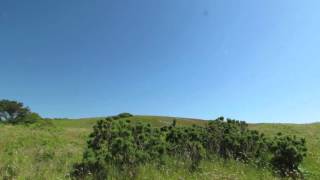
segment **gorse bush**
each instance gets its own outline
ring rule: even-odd
[[[245,162],[254,161],[260,163],[265,154],[268,148],[267,139],[263,136],[265,135],[258,132],[259,131],[249,130],[248,126],[245,122],[228,119],[227,118],[226,122],[222,116],[214,121],[209,122],[206,127],[205,146],[207,150],[211,153],[217,154],[221,157],[226,159],[231,158]]]
[[[97,125],[94,126],[94,132],[90,135],[90,139],[88,142],[88,148],[84,155],[85,162],[81,165],[77,165],[74,174],[79,174],[82,176],[85,174],[93,174],[92,169],[96,170],[107,171],[107,165],[114,167],[131,177],[135,177],[136,169],[139,165],[147,162],[160,160],[165,153],[165,143],[162,139],[160,129],[152,128],[149,124],[133,123],[128,120],[116,120],[111,117],[104,120],[98,121]],[[101,177],[106,175],[100,172],[95,172]],[[99,168],[92,168],[92,166],[97,167]],[[79,170],[79,167],[83,169]]]
[[[80,178],[107,179],[109,171],[116,169],[127,177],[134,178],[138,170],[139,166],[148,163],[156,163],[160,165],[165,165],[165,159],[168,158],[176,159],[187,163],[191,172],[199,169],[200,164],[203,159],[210,159],[215,156],[225,159],[232,159],[246,163],[250,163],[262,167],[271,168],[281,176],[287,176],[296,177],[301,175],[299,167],[306,153],[305,140],[292,137],[279,135],[273,139],[268,139],[263,134],[253,130],[248,129],[248,125],[243,121],[232,120],[221,117],[213,121],[209,121],[205,126],[177,126],[174,119],[171,125],[158,128],[153,127],[149,124],[128,121],[127,115],[123,116],[114,116],[98,121],[94,127],[89,139],[87,148],[83,156],[82,162],[74,165],[74,169],[72,173],[73,177]]]
[[[201,160],[205,157],[205,150],[203,146],[202,142],[204,135],[204,129],[200,127],[196,126],[188,127],[177,127],[176,124],[176,120],[174,120],[171,126],[161,128],[161,131],[164,133],[166,142],[167,142],[167,151],[168,155],[183,159],[190,159],[191,161],[190,169],[192,170],[196,170],[197,169],[199,165]]]
[[[298,139],[294,136],[284,136],[280,133],[278,133],[276,137],[274,139],[271,144],[270,149],[273,155],[271,161],[271,163],[276,171],[282,176],[284,176],[299,177],[301,174],[299,170],[299,165],[303,160],[303,159],[306,155],[307,150],[305,144],[305,139]]]

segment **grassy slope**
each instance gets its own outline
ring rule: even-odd
[[[296,135],[298,137],[303,137],[306,139],[307,143],[308,152],[307,156],[302,165],[302,167],[310,173],[310,177],[313,177],[317,179],[320,179],[320,123],[315,123],[311,124],[257,124],[251,125],[251,129],[255,129],[265,133],[267,135],[271,136],[279,132],[286,134]]]
[[[0,177],[8,176],[17,179],[42,179],[46,176],[46,179],[63,179],[68,178],[68,174],[74,162],[80,161],[87,137],[98,118],[86,118],[88,119],[70,120],[58,120],[54,121],[55,127],[45,127],[41,128],[32,126],[30,127],[20,126],[0,125]],[[270,172],[263,170],[259,170],[253,167],[232,161],[225,162],[221,160],[217,159],[212,162],[203,162],[201,166],[203,171],[191,174],[184,168],[167,168],[159,171],[157,167],[150,165],[145,166],[141,168],[141,176],[137,179],[235,179],[275,179]],[[264,132],[270,136],[278,132],[282,132],[286,134],[294,134],[298,136],[306,138],[309,151],[308,156],[303,164],[303,168],[310,172],[309,179],[317,179],[320,175],[320,124],[297,125],[283,124],[254,124],[249,127]],[[148,122],[155,126],[161,126],[170,124],[173,118],[169,117],[147,116],[137,116],[129,118],[133,121],[139,121]],[[182,119],[178,118],[177,125],[190,125],[195,124],[204,125],[205,121],[193,119]],[[173,162],[167,166],[173,166],[177,162]]]

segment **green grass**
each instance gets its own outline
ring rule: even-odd
[[[42,179],[46,176],[46,179],[63,179],[68,173],[72,163],[80,160],[82,151],[85,146],[85,140],[89,131],[89,129],[84,130],[72,128],[58,129],[60,128],[46,128],[42,129],[30,127],[5,125],[1,127],[0,138],[0,177],[8,177],[8,179]]]
[[[72,164],[81,160],[83,151],[86,145],[87,137],[91,131],[93,126],[99,118],[85,118],[87,119],[69,120],[53,120],[54,126],[49,126],[43,125],[39,127],[34,125],[28,126],[16,125],[18,126],[6,125],[0,124],[0,177],[10,179],[28,179],[32,180],[43,179],[69,179],[69,173],[72,167]],[[160,168],[151,164],[140,167],[137,179],[276,179],[270,171],[260,169],[234,161],[225,161],[218,158],[211,161],[204,161],[201,165],[201,171],[194,173],[190,173],[184,165],[175,165],[180,162],[172,160],[164,167]],[[320,179],[320,124],[307,124],[303,125],[287,124],[251,124],[250,128],[259,130],[270,137],[278,132],[295,135],[306,138],[308,150],[308,155],[302,165],[303,169],[308,172],[307,179]],[[126,119],[133,121],[147,122],[155,126],[160,127],[171,123],[174,118],[170,117],[148,116],[135,116]],[[195,119],[177,118],[177,125],[184,126],[195,124],[204,125],[206,121]]]
[[[285,134],[294,135],[305,138],[307,142],[308,153],[301,167],[309,173],[309,178],[320,179],[320,123],[314,123],[312,124],[255,124],[250,126],[251,128],[265,133],[266,135],[271,136],[277,133],[277,132],[281,132]]]
[[[263,169],[263,170],[238,162],[231,160],[225,161],[218,158],[210,161],[203,161],[200,166],[200,170],[195,173],[190,172],[188,169],[188,165],[178,161],[176,162],[174,161],[170,162],[163,168],[151,165],[143,166],[140,170],[139,175],[137,179],[164,179],[162,180],[171,179],[186,179],[190,180],[199,179],[207,180],[218,179],[216,180],[224,179],[228,179],[232,180],[237,179],[249,180],[266,179],[275,179],[275,178],[270,171]]]

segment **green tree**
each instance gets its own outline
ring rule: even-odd
[[[0,121],[4,122],[13,123],[18,123],[24,120],[25,117],[30,113],[30,109],[29,108],[24,106],[23,103],[15,101],[7,100],[1,100],[0,103]]]

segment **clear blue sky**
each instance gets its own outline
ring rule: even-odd
[[[88,0],[0,0],[0,98],[22,101],[34,111],[46,117],[67,117],[72,118],[110,115],[125,111],[137,114],[167,115],[211,119],[221,115],[251,122],[293,122],[298,123],[320,121],[320,1],[268,0],[269,1],[246,0]]]

